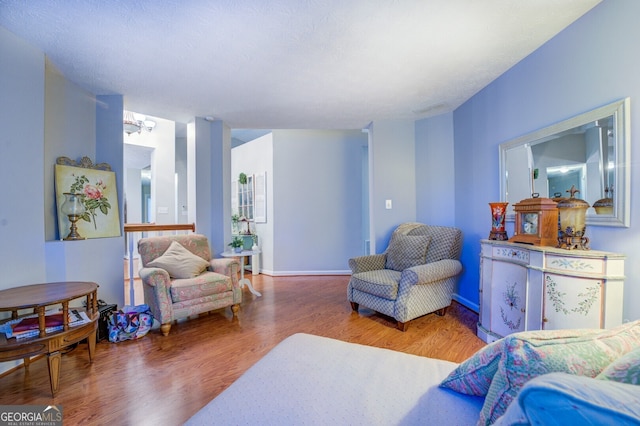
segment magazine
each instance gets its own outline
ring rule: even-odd
[[[0,326],[0,332],[5,334],[7,339],[12,338],[20,339],[39,336],[39,319],[37,314],[33,314],[24,317],[8,321]],[[55,310],[45,312],[45,330],[47,334],[63,330],[63,314],[61,310]],[[73,327],[85,324],[91,321],[84,310],[75,308],[68,310],[69,326]]]

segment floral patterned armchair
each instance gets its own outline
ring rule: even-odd
[[[383,253],[352,258],[349,262],[352,273],[347,292],[353,311],[357,312],[360,305],[394,318],[397,322],[398,329],[405,331],[410,320],[432,312],[443,315],[450,304],[462,266],[459,258],[462,247],[462,232],[457,228],[427,225],[418,223],[402,223],[393,233],[388,247]]]
[[[139,273],[143,283],[145,303],[149,305],[155,319],[160,322],[162,334],[168,335],[173,321],[206,312],[231,306],[234,318],[242,300],[242,292],[238,282],[239,263],[236,258],[213,259],[207,238],[203,235],[194,234],[142,238],[138,241],[138,246],[142,267]]]

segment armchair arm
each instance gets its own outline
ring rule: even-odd
[[[151,267],[144,267],[139,270],[139,275],[143,282],[143,283],[152,287],[159,287],[164,286],[167,290],[170,285],[170,277],[167,271],[161,268]]]
[[[169,273],[162,268],[144,267],[139,270],[139,275],[143,283],[143,288],[145,297],[145,301],[149,306],[156,320],[163,324],[173,321],[172,302],[169,292],[169,288],[171,283]]]
[[[384,269],[386,261],[386,254],[375,254],[373,255],[369,255],[361,256],[349,259],[349,265],[351,269],[353,274],[368,271]]]
[[[239,288],[238,275],[240,271],[240,264],[238,258],[232,257],[234,258],[216,258],[210,260],[210,269],[214,272],[222,274],[230,277],[232,281],[232,286],[235,288]]]
[[[400,282],[408,282],[414,284],[418,284],[422,285],[440,281],[457,275],[462,271],[462,265],[460,261],[452,259],[444,259],[442,260],[422,265],[414,266],[403,271]]]

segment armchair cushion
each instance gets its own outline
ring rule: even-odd
[[[195,277],[202,273],[209,265],[209,261],[205,260],[189,251],[176,241],[173,241],[163,255],[147,263],[144,267],[154,267],[166,270],[172,278],[184,279]]]
[[[392,236],[387,252],[385,268],[397,271],[402,271],[405,269],[425,263],[427,249],[431,238],[424,235],[406,235],[395,233]]]
[[[228,277],[214,272],[207,271],[193,278],[181,279],[175,279],[170,286],[170,290],[171,298],[173,303],[194,300],[198,300],[204,297],[214,295],[221,295],[226,292],[231,291],[232,287],[231,282]]]
[[[388,269],[381,269],[383,270],[368,271],[352,275],[352,285],[353,289],[377,296],[389,300],[394,300],[397,298],[398,288],[398,283],[401,276],[401,272]]]

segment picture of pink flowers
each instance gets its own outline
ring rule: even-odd
[[[121,234],[116,183],[115,173],[110,171],[56,164],[55,169],[55,176],[59,232],[60,237],[65,235],[70,226],[68,217],[60,213],[60,208],[65,198],[63,193],[71,193],[80,194],[85,208],[85,212],[76,224],[80,235],[85,238],[98,238],[120,236]]]

